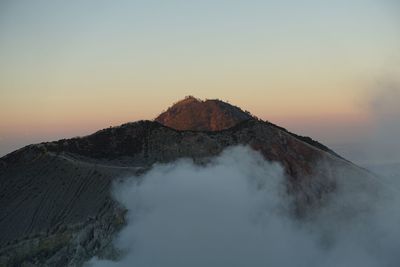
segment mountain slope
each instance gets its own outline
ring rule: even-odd
[[[217,131],[176,130],[154,121],[140,121],[102,130],[86,137],[69,139],[29,146],[14,152],[0,159],[0,230],[0,264],[8,265],[26,263],[37,265],[80,265],[87,259],[95,255],[111,258],[117,256],[110,243],[112,238],[124,223],[124,209],[112,199],[111,192],[112,184],[127,176],[137,176],[149,169],[155,162],[172,162],[182,157],[191,158],[199,164],[203,164],[229,146],[240,145],[248,145],[262,154],[266,160],[277,161],[284,167],[288,181],[286,186],[295,199],[293,210],[300,216],[305,213],[308,207],[317,205],[324,195],[334,191],[336,170],[341,169],[360,175],[369,175],[363,170],[326,150],[307,142],[273,124],[254,119],[247,119],[228,129]]]

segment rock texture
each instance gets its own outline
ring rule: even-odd
[[[79,266],[92,256],[115,258],[119,253],[113,249],[111,241],[116,232],[124,225],[124,208],[114,201],[111,194],[112,184],[132,175],[140,179],[140,175],[157,162],[171,162],[183,157],[191,158],[199,164],[207,162],[210,157],[217,155],[228,146],[239,145],[248,145],[257,150],[268,160],[280,162],[286,171],[288,192],[294,196],[294,212],[300,216],[304,215],[308,207],[319,205],[325,196],[335,190],[335,170],[342,169],[359,175],[369,175],[363,170],[338,156],[326,147],[311,139],[295,135],[278,126],[256,119],[240,109],[219,101],[211,100],[203,102],[192,98],[187,98],[174,106],[154,121],[141,121],[99,131],[89,136],[27,146],[0,159],[0,266]]]
[[[245,120],[254,119],[254,118],[250,113],[244,112],[239,108],[218,100],[209,100],[203,101],[191,96],[189,96],[175,104],[166,111],[159,115],[155,120],[156,121],[166,126],[179,130],[208,131],[218,131],[232,127]]]

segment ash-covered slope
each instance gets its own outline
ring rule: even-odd
[[[196,124],[194,117],[190,117],[193,122],[185,122],[179,125],[192,125],[185,131],[167,127],[155,121],[141,121],[99,131],[89,136],[27,146],[0,159],[0,265],[18,265],[24,263],[49,266],[80,265],[87,259],[95,255],[110,258],[117,256],[110,243],[114,235],[124,223],[124,209],[115,202],[110,194],[113,181],[117,182],[121,178],[142,173],[158,162],[171,162],[183,157],[192,158],[195,162],[202,164],[229,146],[240,145],[248,145],[259,152],[268,160],[280,162],[285,170],[288,178],[287,189],[295,198],[294,210],[299,216],[306,212],[307,207],[317,205],[322,197],[335,189],[335,170],[342,169],[355,174],[366,174],[363,170],[337,156],[325,147],[314,141],[298,137],[275,125],[252,118],[244,119],[244,115],[242,121],[232,127],[221,131],[212,131],[214,126],[202,123]],[[209,131],[197,131],[197,125],[207,126]],[[180,121],[175,119],[169,115],[172,121]],[[225,123],[218,124],[221,128]]]

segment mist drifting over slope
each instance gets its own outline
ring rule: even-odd
[[[127,225],[120,233],[115,242],[116,247],[124,252],[121,259],[115,262],[96,259],[92,259],[88,265],[97,267],[126,266],[257,266],[399,266],[400,256],[397,252],[400,242],[400,212],[397,207],[400,203],[399,193],[396,189],[385,187],[382,182],[364,177],[351,177],[344,174],[338,178],[338,191],[331,195],[323,206],[306,218],[298,219],[291,213],[292,199],[285,191],[285,179],[283,169],[278,164],[265,161],[258,153],[246,147],[236,147],[228,149],[205,166],[194,165],[190,160],[181,160],[171,164],[157,165],[142,177],[140,184],[136,178],[129,179],[116,187],[114,195],[128,210]]]
[[[395,75],[391,75],[376,82],[373,87],[368,90],[366,95],[362,97],[361,104],[361,109],[368,115],[370,123],[369,129],[359,136],[355,142],[349,142],[334,149],[346,158],[359,165],[369,168],[375,168],[381,165],[400,164],[400,107],[399,103],[400,97],[400,80],[396,77],[400,77],[400,68]],[[347,128],[346,131],[352,131],[352,128]]]
[[[373,156],[380,159],[384,162],[400,162],[400,143],[399,139],[400,131],[400,108],[399,104],[400,96],[400,82],[392,81],[384,81],[379,86],[379,90],[376,90],[374,94],[371,95],[370,106],[370,112],[374,121],[375,126],[365,148],[365,150],[373,152]]]

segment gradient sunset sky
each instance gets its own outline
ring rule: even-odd
[[[98,0],[68,1],[39,1],[1,0],[0,5],[0,156],[27,144],[88,134],[99,129],[141,119],[150,119],[184,96],[191,95],[201,98],[218,98],[239,106],[262,118],[271,121],[298,133],[312,137],[328,144],[342,144],[355,141],[358,137],[371,129],[373,122],[368,105],[370,97],[379,85],[398,79],[400,36],[400,7],[396,0],[346,0],[324,1],[318,0],[234,1],[187,1],[102,1]]]

